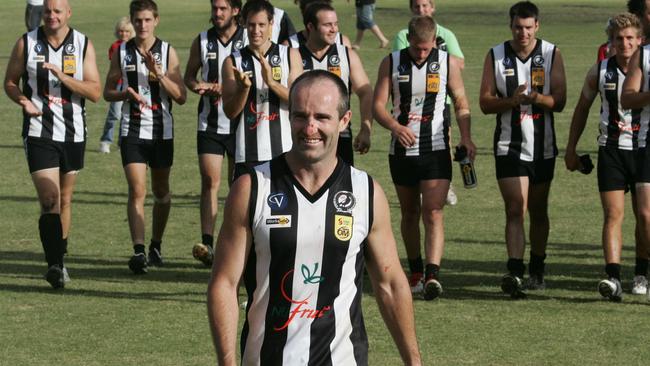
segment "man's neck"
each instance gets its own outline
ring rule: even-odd
[[[314,37],[309,37],[306,43],[306,45],[309,50],[312,54],[318,58],[321,58],[329,49],[331,45],[326,43],[319,40]]]
[[[50,30],[44,27],[44,33],[49,44],[57,48],[65,39],[70,30],[69,26],[65,26],[60,28],[56,30]]]
[[[624,72],[625,73],[627,72],[630,59],[631,58],[625,57],[621,56],[623,55],[617,54],[615,56],[616,62],[620,70]]]
[[[233,21],[232,20],[229,27],[219,30],[217,30],[217,35],[220,41],[225,44],[225,43],[229,41],[235,33],[237,29],[237,24]]]
[[[295,154],[290,151],[285,156],[288,167],[295,178],[305,190],[311,194],[314,194],[322,187],[332,174],[336,168],[338,161],[336,155],[315,163],[305,161]]]
[[[260,55],[258,56],[263,57],[271,46],[271,42],[272,41],[268,40],[258,47],[256,47],[250,44],[248,46],[250,50],[254,53]]]
[[[156,38],[155,36],[152,36],[148,38],[143,40],[136,37],[135,40],[136,46],[140,51],[141,55],[149,51],[155,42]]]
[[[526,46],[519,46],[516,42],[512,41],[510,43],[512,48],[515,52],[518,57],[522,59],[523,59],[529,56],[533,51],[537,45],[538,39],[535,38],[533,42],[530,43]]]

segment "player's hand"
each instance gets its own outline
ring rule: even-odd
[[[523,104],[525,98],[528,90],[528,87],[527,82],[523,84],[518,86],[515,90],[512,97],[513,105],[516,106]]]
[[[520,95],[520,104],[526,105],[530,105],[535,103],[536,100],[539,93],[533,90],[529,93]]]
[[[30,100],[24,99],[26,100],[21,101],[20,105],[21,103],[24,112],[27,116],[32,117],[37,117],[42,115],[42,111],[37,108]]]
[[[235,67],[233,67],[234,75],[238,85],[243,88],[246,89],[250,88],[252,85],[252,83],[247,73],[243,71],[241,71]]]
[[[581,163],[579,157],[575,151],[567,149],[567,150],[564,157],[565,163],[566,168],[570,171],[575,171],[581,169]]]
[[[50,71],[54,76],[60,80],[64,77],[65,74],[62,71],[59,67],[51,63],[43,63],[43,69]]]
[[[271,67],[266,59],[266,57],[260,53],[258,53],[258,57],[260,61],[262,78],[267,85],[270,85],[274,80],[272,76],[272,71]]]
[[[220,97],[221,95],[221,85],[217,83],[212,83],[200,82],[194,87],[193,91],[200,95],[207,95],[216,97]]]
[[[144,58],[145,64],[148,70],[155,75],[159,79],[163,77],[164,77],[164,72],[163,72],[161,64],[156,61],[152,52],[150,51],[145,54],[144,53]]]
[[[361,154],[366,154],[369,150],[371,145],[371,141],[370,132],[367,128],[362,128],[358,133],[353,142],[353,149]]]
[[[146,99],[136,92],[132,87],[128,87],[126,91],[124,93],[126,94],[127,100],[131,101],[136,102],[141,105],[146,105],[147,103]]]
[[[476,151],[476,147],[472,140],[469,138],[461,138],[459,145],[465,147],[467,154],[471,161],[475,161]]]
[[[400,125],[392,131],[393,136],[397,139],[400,144],[407,148],[415,145],[416,141],[416,137],[412,130],[405,126]]]

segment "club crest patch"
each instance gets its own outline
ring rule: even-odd
[[[348,241],[352,238],[353,222],[353,216],[335,215],[334,235],[338,240],[343,241]]]

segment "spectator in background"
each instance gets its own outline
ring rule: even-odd
[[[40,26],[43,13],[43,6],[44,0],[27,0],[25,15],[25,24],[28,31],[31,31],[35,29]]]
[[[375,0],[355,0],[356,13],[357,19],[356,25],[357,31],[356,39],[352,46],[353,49],[359,49],[362,41],[365,30],[370,29],[373,34],[380,40],[380,48],[386,48],[390,42],[384,35],[378,25],[374,22]]]

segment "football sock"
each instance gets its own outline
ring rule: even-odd
[[[134,243],[133,248],[135,254],[145,253],[145,248],[144,244],[135,244]]]
[[[544,274],[545,264],[544,260],[545,262],[546,255],[540,256],[535,254],[531,252],[530,254],[529,273],[531,275]]]
[[[64,254],[67,254],[68,252],[67,247],[68,249],[68,238],[61,239],[63,240],[63,246]]]
[[[608,263],[605,267],[605,271],[609,278],[614,278],[620,281],[620,272],[621,268],[620,264],[616,263]]]
[[[213,235],[206,234],[202,234],[202,244],[207,245],[205,246],[213,247],[213,242],[214,240]]]
[[[152,239],[150,242],[149,248],[150,252],[152,249],[155,249],[159,252],[157,253],[161,253],[161,245],[162,241],[156,241]]]
[[[425,274],[425,278],[431,276],[437,279],[440,270],[440,266],[435,264],[429,263],[427,265],[426,263]]]
[[[525,271],[525,267],[523,259],[509,258],[507,262],[507,268],[510,273],[511,274],[520,278],[524,278],[523,277]]]
[[[421,256],[418,256],[418,257],[414,259],[410,259],[409,257],[408,261],[409,269],[411,273],[423,273],[424,269],[423,261]]]
[[[649,263],[649,259],[646,258],[636,257],[635,272],[635,276],[641,275],[642,276],[647,276],[648,269]]]
[[[60,215],[58,214],[50,213],[48,214],[42,214],[39,219],[39,233],[48,266],[58,264],[62,266],[63,255],[64,247],[63,249],[62,229]]]

